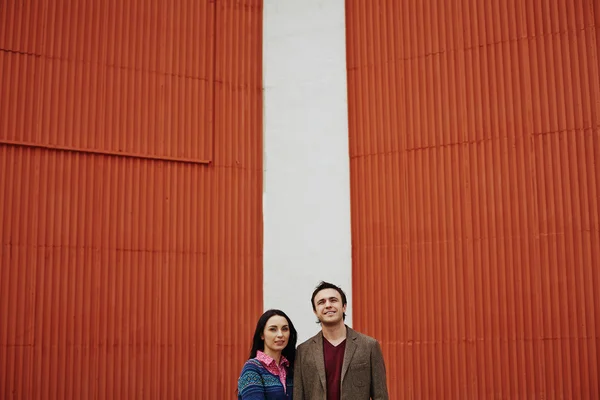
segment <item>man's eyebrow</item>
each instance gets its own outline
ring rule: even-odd
[[[327,298],[322,298],[317,300],[317,304],[322,302],[326,300],[339,300],[336,296],[332,296]]]

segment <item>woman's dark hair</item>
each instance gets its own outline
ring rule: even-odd
[[[263,313],[257,323],[253,339],[249,358],[251,359],[256,357],[258,350],[264,351],[264,341],[261,337],[263,333],[268,320],[273,316],[282,316],[287,320],[290,332],[290,335],[287,346],[283,349],[282,354],[290,363],[289,371],[293,371],[296,351],[297,336],[297,332],[291,320],[283,311],[275,309],[270,309]]]

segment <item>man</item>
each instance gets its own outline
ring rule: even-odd
[[[383,356],[379,344],[375,339],[359,333],[344,324],[347,302],[346,295],[340,287],[327,282],[321,282],[316,288],[311,297],[312,308],[321,325],[321,331],[316,335],[297,347],[294,374],[294,400],[376,400],[389,399],[386,383],[386,374]]]

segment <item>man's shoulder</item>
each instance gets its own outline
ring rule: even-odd
[[[301,348],[305,348],[309,346],[310,346],[310,344],[317,340],[322,334],[322,332],[320,331],[313,336],[303,342],[299,345],[298,344],[297,350],[300,350]]]
[[[359,332],[349,327],[347,327],[348,331],[348,336],[357,341],[370,345],[378,344],[378,340],[374,338],[365,334]]]

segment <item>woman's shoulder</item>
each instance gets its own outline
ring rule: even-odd
[[[257,366],[262,366],[262,363],[256,358],[251,358],[246,361],[244,365]]]
[[[252,396],[256,396],[263,391],[262,386],[263,386],[263,382],[261,371],[258,365],[251,360],[247,360],[244,365],[238,379],[238,398],[252,398]]]
[[[256,371],[263,370],[264,368],[262,364],[258,359],[254,358],[252,359],[248,359],[245,363],[242,369],[242,373],[244,373],[244,371]]]

